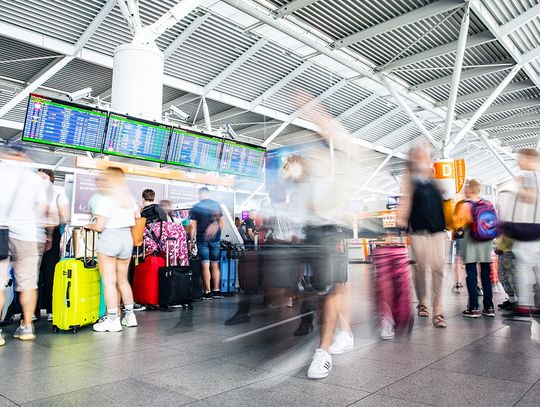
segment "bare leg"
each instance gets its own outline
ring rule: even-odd
[[[337,325],[340,312],[342,298],[342,294],[336,291],[335,291],[323,298],[321,302],[321,328],[320,348],[326,351],[328,351],[333,341],[334,335]]]
[[[203,288],[204,292],[208,292],[211,290],[210,283],[210,262],[202,262],[202,268]]]
[[[108,310],[117,309],[119,302],[117,287],[116,266],[116,258],[108,256],[98,253],[99,267],[103,282],[104,290],[104,294],[106,305]]]
[[[220,290],[220,273],[219,262],[212,262],[210,263],[211,267],[211,273],[213,286],[213,290],[218,291]]]
[[[117,287],[120,292],[122,301],[124,305],[128,305],[133,304],[134,300],[132,290],[128,280],[128,275],[130,259],[122,260],[118,259],[116,267]]]

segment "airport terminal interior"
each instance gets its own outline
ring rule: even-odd
[[[0,0],[0,406],[540,406],[540,0]]]

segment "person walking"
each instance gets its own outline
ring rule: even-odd
[[[481,241],[476,240],[471,232],[471,224],[476,221],[474,218],[474,207],[478,205],[487,204],[491,205],[490,203],[480,198],[481,184],[475,179],[469,181],[465,186],[465,203],[456,207],[454,214],[454,218],[460,220],[459,224],[464,225],[462,229],[461,249],[467,275],[466,280],[469,299],[467,309],[463,311],[462,316],[469,318],[477,318],[481,316],[495,317],[493,302],[492,286],[490,277],[491,271],[491,253],[493,249],[493,240]],[[480,274],[483,291],[483,310],[481,315],[478,306],[478,265],[480,265]]]
[[[38,280],[40,263],[46,240],[44,224],[48,202],[44,180],[35,171],[23,165],[28,159],[23,149],[10,147],[3,151],[0,155],[0,179],[2,179],[2,194],[0,194],[0,224],[3,230],[1,242],[2,252],[7,254],[0,259],[0,287],[4,287],[8,280],[8,272],[10,261],[13,265],[16,283],[16,290],[19,294],[19,300],[22,310],[22,316],[20,325],[16,330],[13,337],[24,341],[36,339],[36,335],[32,320],[36,309],[38,297]],[[0,289],[0,309],[4,307],[5,291]],[[0,332],[0,346],[6,343]]]
[[[133,327],[138,326],[134,311],[134,303],[132,290],[128,280],[129,263],[132,255],[133,243],[131,232],[131,227],[135,225],[135,219],[140,217],[138,208],[127,186],[123,171],[117,167],[110,167],[103,172],[105,185],[104,194],[98,201],[96,211],[96,222],[85,227],[99,233],[97,249],[99,267],[104,287],[104,295],[108,313],[93,326],[94,331],[101,332],[117,332],[122,330],[122,326]],[[121,320],[119,314],[120,299],[124,305],[125,314]]]
[[[448,237],[445,231],[445,222],[441,192],[432,179],[433,173],[433,166],[429,149],[425,146],[416,146],[411,149],[407,166],[407,172],[402,183],[400,203],[398,207],[397,224],[401,227],[409,231],[412,249],[416,261],[416,265],[413,275],[415,288],[419,303],[418,308],[418,317],[430,317],[427,305],[427,270],[431,268],[432,278],[432,306],[433,312],[432,321],[435,328],[447,328],[447,323],[442,312],[442,288],[444,277],[444,265],[447,248]]]
[[[222,294],[220,290],[220,270],[219,266],[221,247],[221,232],[224,226],[224,222],[222,210],[220,205],[217,201],[210,199],[210,193],[207,187],[202,187],[199,191],[199,197],[200,201],[191,209],[191,215],[189,252],[192,252],[196,245],[202,266],[203,288],[203,298],[207,300],[222,298]]]

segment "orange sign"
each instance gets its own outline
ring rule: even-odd
[[[461,160],[455,160],[454,163],[455,178],[456,186],[456,193],[459,194],[462,190],[464,186],[466,178],[466,163],[464,159],[459,159]]]
[[[81,168],[103,170],[111,166],[119,167],[127,174],[165,179],[210,185],[229,187],[233,187],[233,179],[210,175],[196,173],[186,172],[168,168],[149,167],[138,165],[113,161],[93,159],[86,157],[78,156],[76,159],[76,167]]]
[[[453,179],[454,177],[454,163],[451,161],[439,161],[434,163],[435,177],[435,179],[444,180],[449,179]]]

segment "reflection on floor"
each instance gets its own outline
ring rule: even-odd
[[[372,302],[368,271],[365,266],[353,266],[353,319],[356,342],[354,351],[334,358],[334,369],[329,378],[316,382],[305,379],[306,367],[316,346],[316,335],[296,339],[292,334],[297,322],[290,322],[262,332],[232,340],[228,339],[297,315],[298,309],[266,309],[255,307],[251,324],[232,327],[223,326],[223,321],[234,313],[237,297],[196,304],[194,311],[146,312],[138,314],[140,326],[117,334],[98,334],[84,328],[77,334],[53,334],[45,321],[38,324],[38,340],[33,343],[21,343],[10,338],[15,326],[3,329],[8,342],[0,351],[0,406],[22,405],[30,406],[176,406],[188,404],[194,406],[404,406],[446,405],[467,406],[540,406],[540,323],[507,322],[498,316],[494,319],[464,320],[460,314],[466,303],[466,294],[454,295],[447,289],[445,308],[449,326],[447,330],[435,330],[427,319],[416,320],[413,334],[382,342],[373,329]]]

